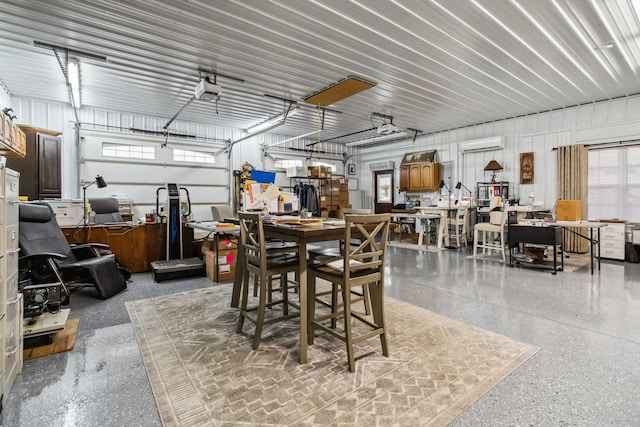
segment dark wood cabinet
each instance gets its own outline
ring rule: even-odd
[[[61,198],[62,191],[61,174],[61,137],[32,132],[26,132],[26,156],[22,158],[7,158],[7,167],[20,172],[20,195],[26,196],[31,200],[38,200],[48,198]]]
[[[407,165],[403,165],[405,166],[400,166],[399,189],[401,192],[410,190],[409,189],[409,166]]]

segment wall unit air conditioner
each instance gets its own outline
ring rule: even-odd
[[[460,145],[460,149],[461,153],[465,153],[472,152],[481,151],[500,150],[504,148],[504,144],[505,136],[497,136],[499,137],[494,137],[475,140],[462,142]]]
[[[394,161],[386,161],[382,162],[370,163],[369,166],[370,171],[374,171],[385,170],[394,169]]]

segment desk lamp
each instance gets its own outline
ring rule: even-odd
[[[86,185],[82,187],[83,193],[83,217],[84,239],[84,243],[87,243],[88,235],[88,216],[86,198],[86,189],[95,183],[98,188],[103,188],[107,186],[107,184],[104,179],[104,178],[97,174],[95,180]]]
[[[495,177],[496,179],[496,171],[503,170],[503,168],[496,160],[492,160],[485,166],[484,171],[492,171],[491,184],[495,184],[496,182]]]
[[[470,193],[469,195],[470,201],[471,203],[473,198],[472,191],[461,182],[458,182],[455,187],[458,191],[459,190],[462,188],[463,188]]]

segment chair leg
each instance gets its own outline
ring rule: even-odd
[[[248,303],[249,281],[249,271],[245,268],[243,276],[241,287],[241,300],[240,311],[238,320],[236,328],[236,333],[241,333],[242,331],[245,315],[247,308]]]
[[[259,347],[264,322],[267,300],[267,289],[268,285],[267,282],[267,278],[263,271],[260,275],[259,294],[259,300],[256,319],[256,324],[252,348],[256,351]]]
[[[344,314],[344,324],[345,338],[348,361],[349,369],[351,372],[355,372],[354,348],[353,343],[352,330],[351,325],[352,321],[351,318],[351,294],[350,290],[347,285],[342,285],[342,291]]]
[[[330,321],[331,328],[334,329],[337,327],[337,319],[336,314],[338,311],[338,287],[336,283],[331,283],[332,288],[331,293],[331,312],[333,316],[332,317]]]
[[[280,288],[282,293],[283,307],[283,313],[285,316],[288,315],[288,304],[289,306],[288,299],[288,273],[284,273],[280,275]]]
[[[474,240],[473,255],[474,259],[476,257],[477,253],[478,246],[479,232],[478,230],[474,230]]]
[[[308,336],[307,341],[309,345],[312,345],[314,341],[314,327],[313,323],[315,320],[315,315],[316,283],[316,279],[315,275],[311,273],[307,275],[307,334]]]
[[[384,301],[383,303],[384,293],[383,284],[379,282],[368,284],[369,292],[371,294],[373,317],[374,322],[380,329],[381,327],[383,331],[380,337],[382,352],[385,357],[389,357],[389,351],[386,332],[386,327],[384,317]]]
[[[365,314],[368,315],[372,314],[372,310],[370,294],[368,285],[362,285],[362,290],[364,301]]]

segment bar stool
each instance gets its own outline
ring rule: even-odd
[[[299,264],[297,256],[278,246],[271,252],[267,250],[268,245],[265,240],[262,216],[258,213],[239,213],[240,234],[244,260],[241,296],[240,312],[235,333],[242,333],[245,318],[255,325],[255,329],[252,347],[254,350],[258,349],[264,326],[299,316],[299,306],[288,299],[289,284],[298,285],[294,282],[290,282],[287,273],[296,272]],[[249,272],[254,274],[254,283],[258,290],[258,301],[257,305],[249,307],[248,301],[249,295]],[[276,275],[280,275],[280,289],[282,293],[282,298],[274,301],[272,297],[271,278]],[[282,304],[282,315],[265,319],[266,309]],[[289,314],[288,310],[289,306],[297,308],[297,312]]]
[[[380,335],[383,356],[389,355],[384,316],[384,264],[390,219],[390,214],[378,214],[376,215],[345,215],[345,242],[350,242],[356,232],[360,235],[361,243],[355,248],[345,245],[344,257],[324,263],[317,261],[309,261],[308,276],[308,342],[313,345],[315,328],[319,329],[341,340],[346,343],[349,371],[355,372],[354,344]],[[317,278],[325,279],[340,289],[342,297],[342,307],[333,306],[329,314],[316,315],[316,284]],[[352,310],[352,288],[364,285],[367,289],[371,299],[372,320]],[[369,331],[354,337],[352,333],[352,320],[356,320],[366,326]],[[343,317],[344,323],[344,332],[331,325],[324,322]]]
[[[455,240],[458,248],[463,245],[467,246],[467,226],[468,206],[462,205],[455,210],[454,217],[447,218],[447,222],[445,228],[445,238],[450,246],[451,240]]]
[[[505,247],[506,241],[505,237],[506,233],[505,227],[506,219],[508,214],[506,206],[503,211],[490,211],[490,223],[479,223],[474,226],[474,242],[473,257],[476,257],[478,248],[483,249],[483,254],[491,254],[492,251],[500,251],[504,262],[506,262],[506,258]]]

